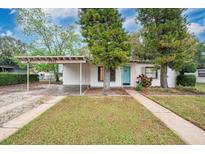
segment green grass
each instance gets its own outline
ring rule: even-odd
[[[205,92],[205,83],[197,83],[195,87],[197,90]]]
[[[184,144],[184,142],[146,109],[140,104],[130,97],[101,97],[87,96],[77,97],[68,97],[53,107],[24,127],[18,132],[2,142],[1,144]]]
[[[156,101],[163,106],[169,109],[186,119],[205,130],[205,96],[147,96]]]
[[[177,95],[190,94],[190,92],[183,90],[185,89],[180,90],[177,88],[166,88],[168,89],[157,87],[148,87],[150,88],[145,88],[141,91],[139,91],[143,94],[148,95]]]

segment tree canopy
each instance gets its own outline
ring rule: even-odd
[[[197,46],[197,51],[195,56],[195,60],[197,64],[197,67],[200,68],[205,68],[205,42],[200,42]]]
[[[90,49],[92,56],[93,63],[102,65],[106,68],[108,69],[112,68],[114,69],[126,62],[127,62],[129,54],[128,36],[124,29],[122,27],[123,18],[122,18],[117,9],[81,9],[80,14],[80,22],[82,35],[83,35],[85,39],[84,40],[88,45]]]
[[[146,52],[146,50],[143,43],[143,38],[142,33],[143,29],[140,30],[140,31],[132,33],[130,33],[129,37],[129,41],[131,48],[131,55],[132,59],[139,60],[148,60],[150,59],[148,54],[150,53]]]
[[[41,9],[19,9],[17,20],[18,23],[21,27],[26,35],[36,38],[34,42],[31,44],[33,44],[33,48],[31,49],[37,48],[34,50],[34,54],[36,54],[36,50],[40,48],[44,50],[44,52],[48,55],[79,55],[81,46],[81,41],[80,37],[75,31],[75,27],[73,26],[61,26],[55,23],[52,19],[50,15],[51,14],[46,13]],[[58,80],[58,65],[53,65],[56,67],[52,67],[56,77],[57,82]],[[38,54],[43,54],[43,52],[39,52]]]
[[[142,35],[143,39],[143,44],[145,48],[145,52],[149,55],[149,59],[154,63],[161,66],[160,81],[161,87],[166,88],[168,87],[167,80],[167,67],[170,67],[179,71],[184,68],[180,66],[185,66],[185,64],[193,60],[193,56],[195,51],[195,48],[191,46],[194,41],[193,37],[188,33],[186,16],[183,13],[185,9],[174,9],[170,8],[170,9],[165,8],[161,9],[152,9],[137,9],[138,13],[137,20],[143,27]]]
[[[16,66],[17,64],[17,63],[14,56],[21,55],[26,53],[26,44],[21,42],[21,41],[14,38],[10,36],[3,36],[5,37],[0,37],[0,65],[5,65]]]
[[[110,85],[110,80],[109,76],[110,72],[109,73],[110,69],[115,69],[119,66],[120,66],[124,64],[129,61],[128,60],[130,53],[130,47],[128,41],[128,36],[124,29],[123,28],[122,23],[123,25],[123,19],[117,9],[81,9],[80,12],[80,19],[79,23],[81,27],[81,32],[84,38],[84,40],[88,45],[91,55],[92,63],[103,66],[105,70],[104,73],[105,73],[104,78],[104,89],[108,89],[109,91]]]

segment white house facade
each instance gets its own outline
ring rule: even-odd
[[[120,67],[115,70],[111,70],[111,74],[110,79],[111,79],[110,86],[113,87],[135,87],[136,85],[137,77],[142,74],[153,78],[152,82],[152,86],[160,86],[160,70],[156,70],[153,64],[149,64],[143,63],[132,62],[123,67]],[[82,86],[85,87],[89,86],[90,87],[103,87],[103,67],[87,63],[83,63],[82,66]],[[77,86],[79,85],[80,77],[80,65],[76,63],[74,64],[64,64],[63,67],[63,85],[73,86]],[[171,87],[175,87],[176,85],[176,77],[177,73],[173,70],[169,68],[168,69],[168,74],[167,72],[168,80],[168,86]]]
[[[63,64],[63,85],[68,86],[79,87],[80,95],[82,94],[82,91],[89,87],[103,87],[104,73],[104,67],[95,65],[89,63],[89,61],[86,57],[82,56],[16,56],[20,61],[27,64],[27,91],[29,91],[29,71],[30,65],[35,64]],[[152,86],[160,86],[160,70],[155,68],[154,65],[147,62],[139,61],[130,61],[128,64],[122,67],[119,67],[115,70],[110,70],[110,87],[136,87],[137,77],[142,74],[146,75],[148,77],[152,77]],[[173,69],[168,68],[167,79],[169,87],[176,87],[176,78],[177,74]]]

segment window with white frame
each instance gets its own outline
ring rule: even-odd
[[[145,67],[145,75],[150,78],[157,79],[158,77],[158,75],[157,68],[153,67]]]
[[[201,70],[198,70],[198,77],[205,77],[205,69]]]

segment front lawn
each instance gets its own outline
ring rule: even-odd
[[[150,88],[145,88],[141,91],[139,92],[145,95],[186,95],[193,94],[191,90],[191,92],[187,90],[184,90],[184,88],[166,88],[168,89],[157,87],[148,87]]]
[[[196,83],[195,89],[196,88],[198,90],[205,92],[205,83]]]
[[[131,97],[127,96],[121,97],[104,97],[100,96],[96,97],[92,96],[74,96],[72,97],[68,97],[50,109],[10,137],[2,142],[1,144],[185,144],[182,140],[170,130],[160,121],[155,117],[145,108]]]
[[[154,100],[163,106],[178,114],[179,115],[205,130],[205,96],[166,96],[160,95],[162,96],[147,96],[150,98]]]
[[[153,95],[205,95],[205,83],[204,85],[202,84],[196,84],[196,87],[188,87],[178,86],[175,88],[166,88],[168,89],[157,87],[153,87],[145,88],[141,91],[139,92],[145,95],[150,95],[148,96]]]

